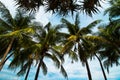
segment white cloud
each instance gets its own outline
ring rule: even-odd
[[[15,8],[16,8],[14,0],[0,0],[4,5],[5,3],[5,6],[9,9],[11,14],[14,15],[15,15]]]
[[[42,23],[44,25],[48,23],[52,15],[51,13],[46,13],[43,7],[40,7],[40,8],[36,15],[36,21],[38,21]]]
[[[40,7],[40,8],[36,15],[36,21],[40,22],[44,25],[48,23],[52,15],[51,13],[47,13],[45,12],[43,7]],[[9,9],[11,14],[14,16],[15,14],[15,9],[18,7],[14,5],[16,5],[16,4],[14,0],[0,0],[1,2],[5,4],[5,6]]]
[[[6,68],[4,68],[0,73],[0,80],[19,80],[19,77],[16,76],[16,74],[14,74],[14,72],[10,70],[9,70]]]

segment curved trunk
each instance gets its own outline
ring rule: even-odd
[[[31,64],[28,68],[25,78],[25,80],[27,80],[29,72],[30,72]]]
[[[41,58],[37,68],[36,74],[35,75],[35,79],[33,80],[38,80],[39,73],[40,71],[40,66],[41,68],[43,58]]]
[[[95,54],[95,55],[99,62],[101,67],[104,78],[104,80],[108,80],[107,79],[103,66],[101,61],[99,57]]]
[[[8,46],[8,47],[3,56],[0,63],[0,71],[2,69],[7,56],[12,46],[14,39],[12,39],[9,45]]]
[[[92,80],[92,78],[89,66],[87,59],[85,62],[87,71],[88,76],[89,80]]]

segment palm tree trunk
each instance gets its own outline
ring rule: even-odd
[[[99,62],[101,67],[104,78],[104,80],[108,80],[107,79],[103,66],[101,61],[99,57],[95,54],[95,55]]]
[[[39,75],[41,64],[42,66],[42,62],[43,58],[41,58],[39,63],[37,69],[35,76],[35,79],[33,80],[37,80]]]
[[[88,76],[89,80],[92,80],[92,78],[89,66],[87,59],[85,62],[87,71]]]
[[[85,59],[85,63],[87,71],[87,73],[89,80],[92,80],[92,78],[89,66],[87,59]],[[78,41],[78,50],[80,50],[81,46],[80,48],[80,43]],[[80,55],[79,56],[80,58]]]
[[[0,72],[3,67],[4,62],[12,46],[14,39],[15,38],[13,38],[8,46],[8,47],[2,58],[1,62],[0,63]]]
[[[30,72],[31,65],[30,65],[27,71],[25,78],[25,80],[27,80],[29,72]]]

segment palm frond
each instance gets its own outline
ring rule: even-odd
[[[63,18],[62,17],[61,22],[66,26],[64,27],[68,28],[68,30],[71,34],[75,34],[75,28],[73,24],[72,24],[67,20]]]
[[[61,51],[63,47],[60,45],[59,46],[55,46],[51,47],[52,52],[51,50],[51,52],[56,55],[61,59],[62,55],[60,52]]]
[[[75,3],[75,1],[69,0],[62,0],[64,1],[51,0],[52,1],[49,0],[45,2],[47,2],[47,3],[45,7],[46,7],[46,11],[49,12],[47,11],[52,11],[54,13],[58,13],[58,15],[66,16],[67,15],[70,13],[73,15],[76,10],[77,10],[78,4]]]
[[[89,26],[84,27],[80,30],[81,34],[87,34],[91,33],[93,28],[97,26],[95,25],[97,25],[102,21],[100,20],[96,20],[94,21],[88,25]]]
[[[13,26],[9,25],[6,21],[1,18],[0,19],[0,26],[10,30],[10,32],[13,28]]]
[[[97,42],[109,43],[107,40],[101,37],[97,36],[83,36],[84,39],[92,41]]]
[[[101,7],[99,0],[94,0],[88,1],[90,0],[85,0],[83,1],[79,1],[83,4],[80,5],[79,10],[83,12],[84,13],[85,13],[91,17],[93,16],[91,15],[99,12],[98,6],[99,7]]]
[[[89,29],[93,28],[94,27],[99,24],[102,20],[96,20],[92,22],[86,27]]]
[[[41,67],[44,75],[48,74],[47,73],[47,68],[46,64],[42,61],[42,66]]]
[[[0,1],[0,10],[1,18],[5,20],[6,24],[7,23],[12,23],[13,19],[12,16],[9,11],[4,4]],[[10,25],[12,24],[8,24]]]
[[[26,72],[29,66],[30,68],[31,64],[28,62],[22,66],[20,70],[17,74],[19,76],[24,75]]]
[[[75,23],[74,23],[77,28],[79,29],[80,20],[79,15],[79,13],[77,13],[75,17]],[[77,30],[77,29],[76,28],[76,30]]]
[[[120,8],[119,6],[120,6],[119,2],[120,4],[120,1],[118,0],[113,0],[115,1],[111,0],[110,2],[109,0],[110,6],[110,7],[105,10],[104,14],[110,13],[109,14],[109,15],[111,18],[115,18],[120,17],[120,10],[119,12]]]
[[[68,80],[68,76],[67,73],[62,65],[61,64],[61,68],[60,71],[64,77]]]
[[[20,8],[24,9],[28,11],[37,11],[42,4],[43,6],[43,0],[34,0],[36,1],[29,0],[25,1],[27,0],[13,0],[16,2],[16,6],[17,4],[19,9]]]
[[[22,29],[11,32],[4,34],[0,35],[0,37],[5,37],[16,36],[20,36],[18,37],[22,38],[22,35],[23,33],[28,34],[34,33],[34,32],[33,28],[29,28],[31,27],[23,29]]]
[[[72,41],[68,41],[64,46],[62,50],[61,49],[61,53],[65,54],[66,53],[70,51],[68,50],[71,50],[74,44],[74,42]]]
[[[60,62],[57,57],[53,54],[52,56],[53,56],[52,60],[54,61],[56,67],[59,68],[60,66]]]
[[[52,55],[48,53],[46,53],[45,56],[46,57],[52,60],[57,68],[61,67],[60,66],[60,62],[58,58],[57,59],[56,55],[52,54]]]
[[[69,55],[69,56],[73,61],[74,59],[76,63],[78,60],[78,56],[74,51],[70,50]]]

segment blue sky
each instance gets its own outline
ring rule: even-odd
[[[79,62],[74,62],[72,65],[71,60],[68,59],[68,56],[65,56],[66,60],[64,64],[64,66],[68,74],[69,80],[88,80],[87,77],[87,75],[86,68],[82,66],[82,64],[78,61]],[[42,71],[40,72],[39,79],[42,80],[65,80],[65,78],[64,78],[56,67],[54,67],[54,63],[52,62],[50,61],[52,60],[45,59],[45,61],[48,67],[48,73],[45,77],[42,73]],[[24,76],[17,76],[16,73],[17,70],[8,70],[8,66],[10,62],[11,61],[7,61],[3,69],[0,73],[0,80],[24,80]],[[49,13],[45,13],[43,8],[39,8],[41,9],[36,16],[37,19],[35,19],[45,25],[46,23],[50,21],[54,23],[55,24],[60,22],[60,16],[55,16],[55,15],[53,16]],[[89,63],[93,79],[94,80],[104,80],[103,77],[101,70],[101,69],[97,60],[96,59],[92,61],[89,60]],[[94,20],[98,19],[102,19],[107,22],[107,18],[106,16],[102,16],[102,12],[101,14],[93,16],[93,18],[91,18],[85,15],[81,15],[80,17],[81,21],[81,26],[85,26]],[[114,67],[110,68],[110,73],[108,74],[105,69],[105,71],[107,75],[108,79],[109,80],[120,80],[120,67],[112,66]],[[0,0],[1,1],[5,3],[5,4],[9,9],[13,15],[13,17],[15,13],[14,2],[11,1],[13,0]],[[32,80],[34,79],[35,71],[36,73],[36,68],[32,67],[32,70],[31,68],[28,80]],[[72,19],[69,15],[68,18],[68,19],[72,21]],[[104,8],[108,7],[106,6],[108,5],[104,5]],[[100,10],[103,11],[103,9]]]

